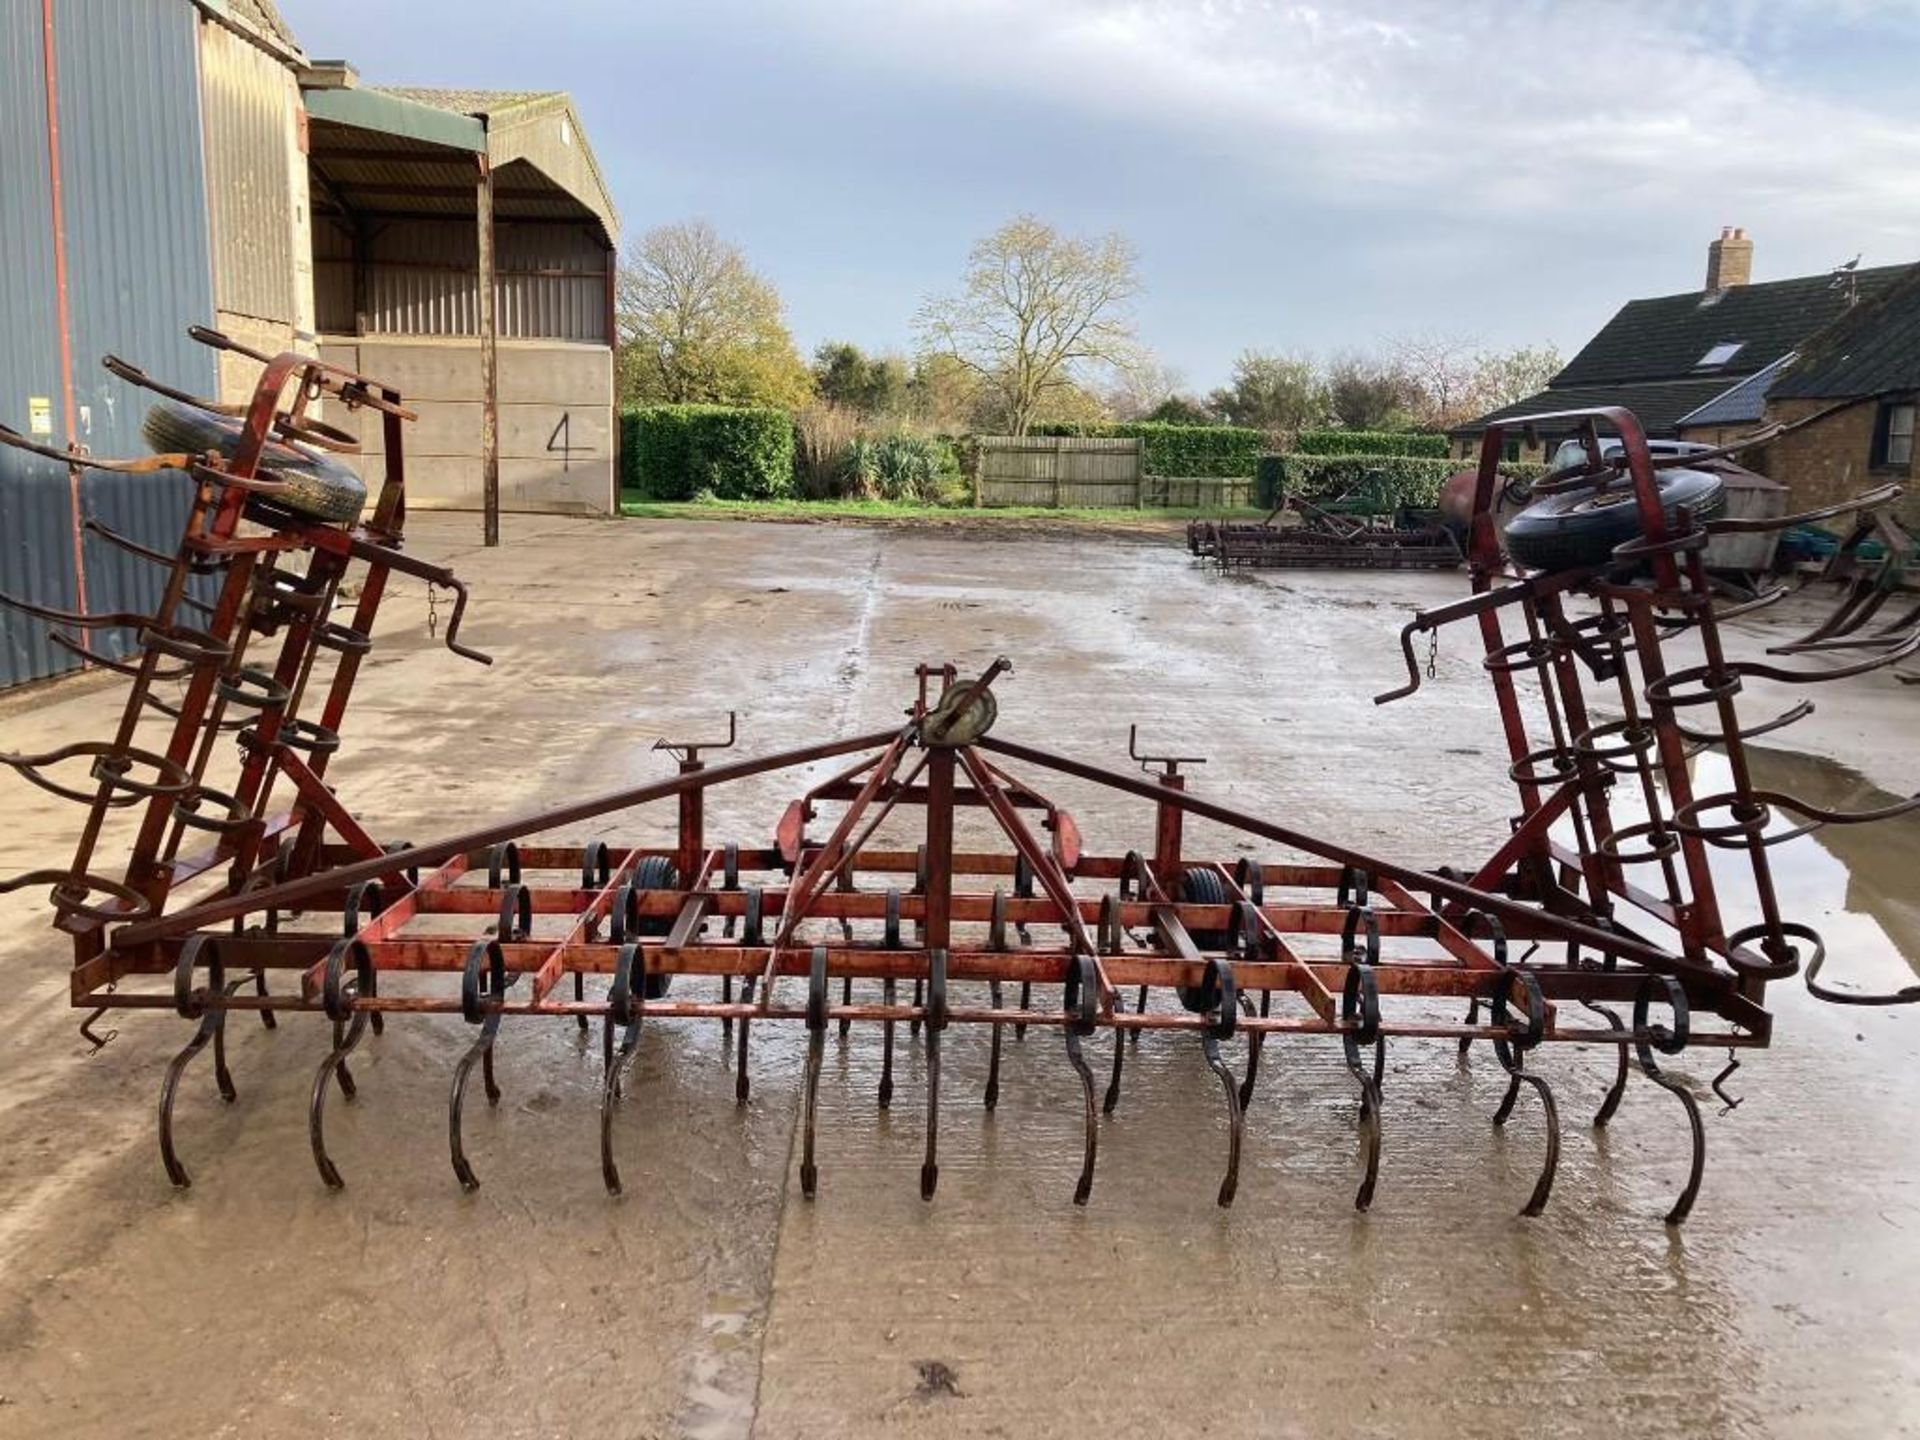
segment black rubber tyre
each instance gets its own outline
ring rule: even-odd
[[[359,476],[342,461],[317,448],[270,440],[264,450],[260,468],[290,488],[274,497],[275,502],[295,511],[325,521],[351,524],[358,519],[365,505],[368,490]],[[143,436],[156,453],[183,453],[200,455],[211,450],[231,459],[235,452],[244,426],[238,419],[214,415],[163,397],[150,406],[143,425]]]
[[[1183,872],[1177,886],[1177,898],[1186,904],[1226,905],[1228,898],[1221,877],[1214,870],[1204,867],[1190,867]],[[1215,997],[1207,987],[1178,986],[1175,991],[1183,1007],[1195,1013],[1203,1013],[1211,1007]],[[1218,951],[1229,948],[1231,937],[1227,930],[1189,930],[1196,947],[1204,951]]]
[[[662,856],[650,856],[642,859],[636,870],[633,883],[636,890],[677,890],[681,887],[678,868],[670,858]],[[643,993],[645,999],[662,999],[669,991],[673,977],[667,974],[648,974],[645,979]],[[638,928],[638,935],[656,937],[665,936],[671,931],[672,921],[664,917],[643,917]]]
[[[1513,517],[1505,530],[1505,545],[1511,557],[1522,566],[1549,573],[1608,564],[1616,546],[1639,537],[1642,531],[1632,485],[1623,479],[1603,490],[1582,488],[1537,499]],[[1725,502],[1721,479],[1705,471],[1677,468],[1656,472],[1656,480],[1667,521],[1672,524],[1680,507],[1689,508],[1697,522],[1718,516]]]

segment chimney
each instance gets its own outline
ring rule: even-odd
[[[1749,284],[1751,276],[1753,243],[1742,228],[1723,227],[1720,237],[1709,244],[1705,289],[1711,293]]]

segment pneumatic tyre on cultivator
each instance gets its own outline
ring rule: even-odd
[[[1419,1038],[1490,1052],[1508,1080],[1495,1125],[1522,1113],[1541,1128],[1540,1170],[1518,1209],[1538,1214],[1554,1187],[1561,1124],[1547,1059],[1571,1045],[1605,1047],[1618,1065],[1596,1125],[1612,1119],[1634,1065],[1685,1112],[1692,1164],[1668,1221],[1685,1218],[1703,1177],[1704,1129],[1692,1091],[1663,1068],[1668,1057],[1768,1044],[1767,985],[1823,958],[1816,933],[1779,912],[1767,852],[1786,835],[1857,820],[1751,786],[1734,702],[1744,674],[1819,678],[1727,658],[1699,557],[1709,531],[1686,506],[1669,515],[1631,415],[1594,411],[1627,439],[1625,457],[1557,480],[1632,498],[1641,526],[1598,563],[1558,571],[1515,571],[1499,553],[1489,514],[1501,432],[1489,431],[1470,546],[1472,594],[1411,622],[1406,645],[1414,690],[1413,636],[1472,618],[1509,745],[1519,813],[1499,850],[1464,871],[1379,857],[1206,797],[1188,785],[1197,757],[1139,753],[1137,771],[1110,768],[997,734],[1005,659],[970,678],[944,661],[914,668],[900,724],[750,758],[715,758],[738,738],[667,745],[677,765],[666,777],[406,846],[387,845],[326,783],[388,573],[397,570],[456,591],[454,638],[465,593],[451,573],[403,556],[405,406],[389,387],[298,356],[261,357],[262,379],[238,429],[197,422],[209,449],[161,457],[199,482],[177,554],[139,553],[166,570],[166,590],[151,616],[32,613],[68,625],[126,625],[140,642],[116,736],[0,761],[87,810],[72,864],[0,882],[0,890],[43,884],[75,951],[71,999],[81,1009],[173,1011],[191,1030],[159,1081],[159,1144],[167,1176],[186,1187],[175,1113],[209,1050],[217,1093],[234,1098],[224,1026],[237,1010],[284,1030],[311,1023],[329,1038],[306,1095],[312,1160],[327,1186],[346,1183],[325,1133],[328,1097],[358,1094],[352,1059],[391,1019],[457,1015],[472,1029],[447,1081],[449,1167],[465,1188],[484,1183],[464,1140],[472,1080],[496,1101],[495,1050],[540,1020],[599,1033],[598,1173],[610,1194],[624,1190],[619,1124],[639,1048],[659,1024],[720,1023],[740,1105],[753,1103],[752,1038],[767,1024],[804,1032],[799,1179],[812,1197],[835,1148],[816,1123],[827,1045],[876,1047],[881,1107],[893,1104],[896,1048],[924,1051],[922,1197],[937,1194],[944,1055],[957,1043],[986,1054],[986,1107],[1000,1097],[1003,1041],[1056,1036],[1079,1098],[1081,1160],[1071,1200],[1090,1201],[1102,1127],[1121,1112],[1127,1053],[1138,1044],[1188,1046],[1219,1084],[1222,1157],[1213,1201],[1234,1202],[1260,1075],[1286,1045],[1338,1045],[1356,1092],[1361,1144],[1354,1204],[1374,1205],[1393,1098],[1383,1087],[1389,1046]],[[305,414],[318,398],[381,414],[385,472],[372,517],[289,498],[331,472],[320,453],[347,443]],[[719,786],[832,761],[841,766],[796,797],[762,837],[714,842],[706,833],[706,797]],[[1138,830],[1098,849],[1041,783],[1056,776],[1137,802]],[[1746,856],[1762,921],[1728,930],[1706,861],[1715,846]],[[163,752],[131,743],[162,672],[185,681]],[[624,811],[672,802],[673,843],[635,845],[617,832]],[[1697,797],[1686,762],[1707,744],[1726,751],[1732,788]],[[102,823],[117,808],[141,818],[125,868],[101,863]],[[1679,630],[1698,634],[1706,663],[1669,668],[1661,648]],[[1190,817],[1232,832],[1231,857],[1188,846]],[[1846,674],[1920,649],[1918,633],[1890,637]],[[186,581],[213,576],[218,596],[186,623]],[[983,815],[991,843],[957,844],[960,811]],[[1618,791],[1645,805],[1645,821],[1614,819]],[[544,833],[603,829],[587,843],[549,843]],[[1624,718],[1594,719],[1604,697]]]

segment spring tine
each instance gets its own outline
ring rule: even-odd
[[[316,1072],[311,1092],[309,1108],[310,1143],[315,1162],[324,1183],[331,1189],[343,1188],[344,1180],[327,1152],[324,1135],[324,1104],[330,1081],[337,1073],[343,1093],[351,1101],[356,1093],[346,1067],[346,1058],[358,1044],[367,1027],[367,1012],[357,1010],[344,1026],[336,1025],[335,1045]]]
[[[270,997],[270,991],[266,971],[262,968],[255,968],[252,973],[256,995],[262,998]],[[268,1030],[276,1030],[278,1022],[274,1010],[270,1007],[262,1007],[259,1012],[263,1027]]]
[[[730,1004],[733,998],[733,975],[727,974],[722,977],[721,996],[723,1003]],[[723,1042],[730,1041],[732,1033],[732,1018],[723,1016],[721,1021],[723,1037]],[[724,934],[731,936],[734,917],[728,916]]]
[[[922,1023],[921,1016],[924,1005],[924,981],[920,978],[915,978],[912,1005],[915,1012],[909,1023],[909,1038],[919,1038]]]
[[[449,1131],[452,1166],[463,1188],[469,1191],[479,1189],[480,1182],[464,1151],[462,1128],[463,1105],[468,1079],[476,1061],[483,1062],[484,1085],[489,1105],[497,1105],[500,1093],[493,1076],[492,1053],[499,1017],[497,1011],[483,1023],[480,1036],[469,1047],[455,1067],[449,1103]]]
[[[881,1075],[878,1091],[878,1107],[883,1110],[889,1109],[893,1088],[894,1021],[888,1018],[883,1024],[883,1046]],[[895,1005],[897,998],[897,984],[891,977],[883,981],[883,1005],[890,1009]]]
[[[1361,1092],[1360,1122],[1366,1129],[1366,1170],[1355,1200],[1356,1210],[1369,1210],[1377,1184],[1381,1137],[1381,1100],[1379,1088],[1360,1059],[1360,1047],[1371,1042],[1375,1047],[1375,1069],[1384,1060],[1384,1041],[1379,1035],[1380,1013],[1377,985],[1371,965],[1361,960],[1350,961],[1341,1002],[1342,1038],[1345,1061]],[[1378,936],[1371,922],[1372,912],[1355,907],[1369,918],[1370,936]]]
[[[1512,1109],[1512,1101],[1523,1082],[1533,1087],[1540,1099],[1547,1131],[1546,1152],[1541,1171],[1531,1195],[1520,1213],[1528,1217],[1540,1215],[1547,1203],[1555,1178],[1560,1149],[1560,1130],[1557,1108],[1551,1089],[1543,1077],[1521,1069],[1522,1057],[1516,1056],[1508,1095],[1494,1121],[1495,1125],[1502,1125]]]
[[[815,1198],[818,1176],[815,1153],[818,1090],[827,1018],[828,995],[827,978],[827,949],[816,945],[811,956],[806,1020],[808,1044],[805,1074],[803,1150],[800,1174],[803,1195],[808,1199]]]
[[[929,950],[928,1004],[926,1014],[927,1061],[927,1117],[925,1154],[921,1171],[920,1197],[927,1202],[933,1198],[938,1182],[937,1146],[938,1142],[938,1109],[941,1071],[941,1035],[947,1025],[947,974],[948,952],[943,949]]]
[[[1621,1037],[1617,1045],[1617,1070],[1615,1078],[1591,1123],[1596,1128],[1604,1128],[1616,1113],[1623,1097],[1629,1073],[1629,1046],[1625,1024],[1612,1009],[1594,1002],[1582,1001],[1584,1008],[1603,1017],[1613,1030],[1619,1032]]]
[[[461,1010],[466,1021],[479,1026],[479,1035],[455,1065],[449,1101],[449,1134],[452,1165],[464,1189],[472,1192],[481,1184],[464,1151],[462,1124],[465,1090],[476,1060],[482,1065],[485,1092],[490,1106],[497,1105],[501,1094],[494,1076],[493,1051],[502,1016],[498,1007],[508,985],[503,951],[499,939],[482,938],[470,948],[462,973]],[[512,922],[513,909],[525,893],[512,883],[502,903],[500,931],[504,938],[518,938],[525,928]]]
[[[1222,1084],[1229,1123],[1228,1163],[1217,1194],[1217,1204],[1222,1208],[1230,1207],[1235,1197],[1243,1142],[1244,1118],[1238,1082],[1222,1059],[1220,1042],[1234,1035],[1240,1010],[1231,963],[1220,958],[1209,962],[1209,985],[1217,1011],[1213,1024],[1199,1033],[1204,1059]]]
[[[161,1089],[158,1108],[158,1129],[161,1154],[168,1177],[174,1186],[183,1189],[190,1188],[192,1182],[189,1173],[178,1159],[173,1141],[172,1124],[173,1105],[179,1080],[188,1062],[203,1050],[213,1036],[222,1012],[216,1008],[207,1010],[193,1036],[173,1058],[167,1068]],[[231,1100],[232,1096],[223,1093],[223,1098]]]
[[[1688,1043],[1689,1009],[1684,990],[1672,976],[1650,974],[1642,983],[1634,1001],[1633,1031],[1635,1052],[1642,1070],[1651,1081],[1679,1099],[1686,1113],[1691,1137],[1691,1156],[1688,1182],[1663,1220],[1674,1227],[1684,1222],[1694,1205],[1703,1177],[1705,1153],[1704,1127],[1697,1102],[1687,1087],[1664,1074],[1654,1057],[1655,1049],[1670,1055],[1680,1053]],[[1650,1006],[1659,990],[1673,1011],[1674,1021],[1672,1028],[1648,1024]]]
[[[991,1113],[996,1107],[999,1094],[999,1080],[1002,1052],[1002,1026],[996,1022],[991,1029],[989,1070],[984,1095],[984,1108]],[[1000,980],[989,981],[990,1006],[997,1011],[1002,1002],[1002,988]]]
[[[1144,1014],[1147,1006],[1148,994],[1148,986],[1142,985],[1138,987],[1135,1009],[1137,1013]],[[1137,1049],[1141,1032],[1137,1029],[1131,1032],[1131,1042]],[[1117,1088],[1119,1067],[1116,1061],[1114,1084]],[[1108,1105],[1108,1113],[1111,1113],[1111,1105]]]
[[[576,971],[573,976],[574,999],[578,1002],[585,1002],[584,973]],[[583,1038],[590,1034],[591,1026],[588,1017],[585,1013],[579,1013],[576,1017],[580,1034]]]
[[[1073,1197],[1075,1205],[1086,1206],[1090,1195],[1097,1155],[1098,1126],[1092,1073],[1084,1057],[1081,1039],[1094,1030],[1096,1009],[1096,982],[1091,958],[1083,954],[1074,956],[1069,962],[1063,994],[1063,1007],[1072,1018],[1063,1028],[1067,1055],[1082,1084],[1084,1108],[1083,1164]]]
[[[1457,1062],[1460,1068],[1466,1068],[1467,1063],[1473,1041],[1470,1037],[1461,1037],[1458,1042],[1458,1051]],[[1480,999],[1476,996],[1470,998],[1469,1008],[1463,1023],[1469,1027],[1478,1025],[1479,1021]]]
[[[1120,1097],[1125,1053],[1128,1038],[1125,1031],[1115,1027],[1114,1034],[1115,1039],[1112,1065],[1101,1108],[1102,1114],[1111,1115],[1115,1112]],[[1116,1010],[1125,1013],[1125,995],[1116,994],[1115,1001]],[[1142,998],[1139,1005],[1139,1013],[1144,1013],[1144,987],[1142,987]],[[1138,1031],[1134,1031],[1134,1043],[1137,1044]]]
[[[1263,1052],[1265,1037],[1264,1032],[1256,1032],[1249,1037],[1247,1071],[1238,1093],[1239,1106],[1243,1112],[1247,1109],[1253,1094]],[[1269,1017],[1271,1006],[1271,991],[1263,988],[1258,1012],[1261,1018]],[[1242,1009],[1247,1013],[1252,1014],[1250,997],[1243,994],[1241,998]]]
[[[1020,989],[1020,995],[1019,1008],[1024,1011],[1031,1009],[1032,982],[1022,981]],[[1023,1040],[1028,1026],[1021,1022],[1015,1022],[1014,1035],[1016,1040]]]
[[[739,1022],[736,1080],[736,1106],[744,1106],[749,1102],[750,1082],[748,1072],[749,1020],[743,1015]],[[752,975],[746,975],[741,979],[740,998],[742,1005],[750,1005],[753,1001],[756,977]]]
[[[843,976],[842,993],[842,1005],[850,1008],[853,1001],[852,975]],[[844,1044],[849,1036],[851,1020],[843,1016],[838,1022],[837,1037],[840,1043]]]
[[[624,1077],[637,1050],[644,1016],[644,981],[637,988],[633,983],[633,971],[641,962],[641,947],[635,942],[624,946],[616,965],[606,1019],[606,1036],[610,1055],[603,1081],[600,1121],[600,1137],[603,1180],[610,1195],[622,1194],[622,1185],[612,1146],[612,1122],[615,1105],[623,1095]],[[617,1053],[611,1050],[612,1030],[616,1024],[625,1027]]]

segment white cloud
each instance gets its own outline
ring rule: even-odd
[[[1492,214],[1519,222],[1547,207],[1564,223],[1587,207],[1596,226],[1705,207],[1725,221],[1837,242],[1869,234],[1913,251],[1920,236],[1920,122],[1797,86],[1755,56],[1790,53],[1797,37],[1847,23],[1920,21],[1916,0],[1608,0],[1375,0],[1359,4],[1218,0],[888,0],[813,8],[808,19],[883,66],[931,66],[942,81],[1046,98],[1082,111],[1154,124],[1318,199]]]

